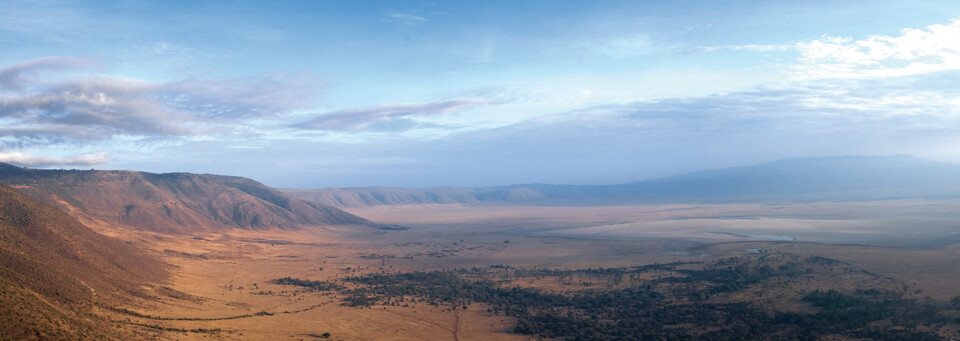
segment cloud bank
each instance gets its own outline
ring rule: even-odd
[[[245,119],[269,117],[313,105],[320,84],[304,75],[279,74],[246,79],[226,80],[200,80],[194,79],[168,83],[158,83],[98,76],[76,75],[77,72],[88,71],[92,61],[72,57],[49,57],[24,62],[0,69],[0,122],[4,123],[0,131],[0,140],[4,145],[18,147],[64,143],[80,144],[107,140],[119,136],[130,138],[173,138],[193,135],[222,133],[233,124],[242,124]],[[55,77],[48,74],[63,71],[75,71]]]
[[[744,90],[699,97],[654,100],[612,105],[599,105],[541,117],[498,129],[465,133],[437,142],[399,148],[383,145],[383,155],[423,161],[413,165],[397,165],[397,178],[403,177],[399,170],[417,168],[420,177],[431,173],[429,183],[412,176],[395,181],[421,187],[438,182],[484,185],[525,182],[570,183],[622,183],[683,172],[764,162],[781,158],[817,155],[883,155],[908,154],[937,159],[954,159],[960,155],[955,149],[960,129],[960,82],[960,71],[941,72],[884,79],[833,79],[760,86]],[[509,165],[510,172],[504,172],[503,165]],[[368,182],[380,181],[372,176]]]
[[[625,183],[685,172],[766,162],[782,158],[824,155],[883,155],[906,154],[941,160],[958,160],[960,121],[960,70],[878,79],[831,79],[773,84],[707,96],[651,100],[591,106],[548,115],[500,128],[456,131],[440,139],[410,139],[393,136],[365,139],[361,141],[333,140],[317,144],[295,140],[277,141],[268,148],[244,151],[244,158],[218,156],[219,147],[177,149],[186,162],[199,159],[280,187],[385,186],[423,187],[444,185],[479,186],[519,183],[602,184]],[[272,166],[264,169],[245,160],[252,159]],[[377,160],[376,166],[362,160]]]
[[[47,157],[17,152],[0,152],[0,162],[11,163],[26,166],[42,167],[55,166],[89,166],[103,164],[109,161],[109,155],[106,153],[99,153],[87,154],[65,157]]]

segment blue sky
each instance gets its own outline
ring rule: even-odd
[[[301,1],[270,2],[226,1],[6,1],[0,8],[0,161],[35,167],[125,169],[159,172],[181,171],[246,176],[276,187],[385,186],[471,186],[531,183],[612,184],[718,167],[736,166],[800,156],[909,154],[942,161],[960,161],[960,1]]]

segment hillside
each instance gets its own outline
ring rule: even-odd
[[[70,212],[96,218],[111,224],[117,224],[144,230],[168,233],[189,233],[197,231],[215,231],[227,228],[264,229],[272,228],[291,229],[307,225],[372,224],[366,220],[334,208],[304,201],[275,190],[247,178],[204,174],[177,173],[157,174],[131,171],[55,170],[27,169],[2,163],[0,167],[0,182],[16,187],[25,193]]]
[[[128,295],[142,296],[140,285],[158,281],[166,277],[166,270],[160,261],[125,243],[96,233],[52,206],[42,203],[7,186],[0,184],[0,317],[0,339],[88,339],[104,333],[111,335],[112,328],[89,314],[94,302],[109,302]]]
[[[462,204],[471,205],[494,204],[542,205],[549,204],[572,205],[595,205],[649,203],[724,202],[848,200],[878,200],[904,198],[957,197],[960,193],[960,165],[932,161],[901,155],[877,157],[854,156],[786,159],[758,165],[705,171],[619,185],[590,186],[533,184],[476,188],[462,188],[444,187],[416,189],[373,187],[367,188],[335,188],[311,190],[284,190],[292,195],[321,204],[342,207],[359,207],[381,205],[424,204]]]

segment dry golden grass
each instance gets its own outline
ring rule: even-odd
[[[160,319],[142,317],[106,310],[103,315],[132,330],[163,339],[190,339],[311,340],[329,332],[335,340],[524,340],[533,338],[508,333],[512,320],[490,314],[478,303],[464,311],[426,305],[361,308],[342,306],[338,295],[297,291],[297,287],[271,284],[270,280],[286,276],[314,280],[331,280],[364,273],[422,270],[507,264],[515,266],[563,268],[610,267],[692,260],[708,260],[744,254],[746,249],[775,247],[785,252],[834,258],[909,286],[914,295],[943,301],[959,294],[955,289],[960,281],[960,248],[955,246],[917,247],[895,247],[888,242],[895,236],[892,225],[878,223],[870,217],[893,211],[944,214],[950,203],[904,201],[877,203],[821,203],[775,206],[754,204],[734,205],[675,205],[624,207],[470,207],[453,205],[373,207],[350,212],[378,222],[411,226],[409,231],[379,231],[366,226],[310,227],[299,230],[234,230],[188,236],[159,234],[100,225],[97,229],[152,251],[174,266],[171,279],[153,291],[157,298],[132,301],[125,308]],[[851,245],[846,240],[862,233],[885,246]],[[575,288],[552,282],[516,282],[521,285],[560,290]],[[216,333],[151,330],[133,324],[182,329],[220,329]],[[750,234],[797,236],[797,241],[774,241],[745,237]],[[863,284],[854,279],[830,284],[834,287],[854,289]],[[940,225],[934,224],[920,236],[950,233]],[[765,294],[767,304],[784,304],[773,294]],[[835,235],[841,244],[828,244]],[[258,311],[273,314],[257,316]]]
[[[221,329],[219,333],[165,332],[162,337],[176,339],[241,339],[250,340],[309,339],[328,333],[335,339],[351,340],[500,339],[524,340],[529,338],[505,333],[510,324],[504,317],[492,316],[479,304],[468,310],[451,312],[442,307],[423,305],[366,309],[341,306],[337,296],[318,293],[295,292],[292,287],[271,284],[269,280],[288,276],[316,280],[332,279],[387,268],[393,261],[361,258],[371,252],[367,241],[342,238],[346,235],[366,234],[376,240],[391,237],[371,230],[359,233],[318,228],[311,228],[298,231],[236,231],[192,237],[163,235],[142,240],[175,267],[172,278],[166,284],[172,291],[185,293],[190,296],[157,294],[159,300],[144,300],[126,307],[141,314],[164,319],[139,317],[117,312],[109,312],[110,318],[140,324],[182,329]],[[255,315],[251,317],[220,319],[244,315]],[[187,321],[174,319],[207,319],[202,321]],[[271,295],[260,295],[260,291],[278,293]],[[266,312],[273,315],[256,316],[260,312]]]

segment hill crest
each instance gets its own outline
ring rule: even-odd
[[[165,233],[187,233],[220,230],[230,228],[255,229],[292,229],[309,225],[339,225],[346,224],[373,225],[369,221],[335,208],[305,201],[275,190],[255,181],[240,177],[205,174],[177,173],[153,173],[112,170],[51,170],[22,168],[7,164],[0,164],[0,182],[16,187],[23,192],[69,212],[75,212],[112,224]]]

